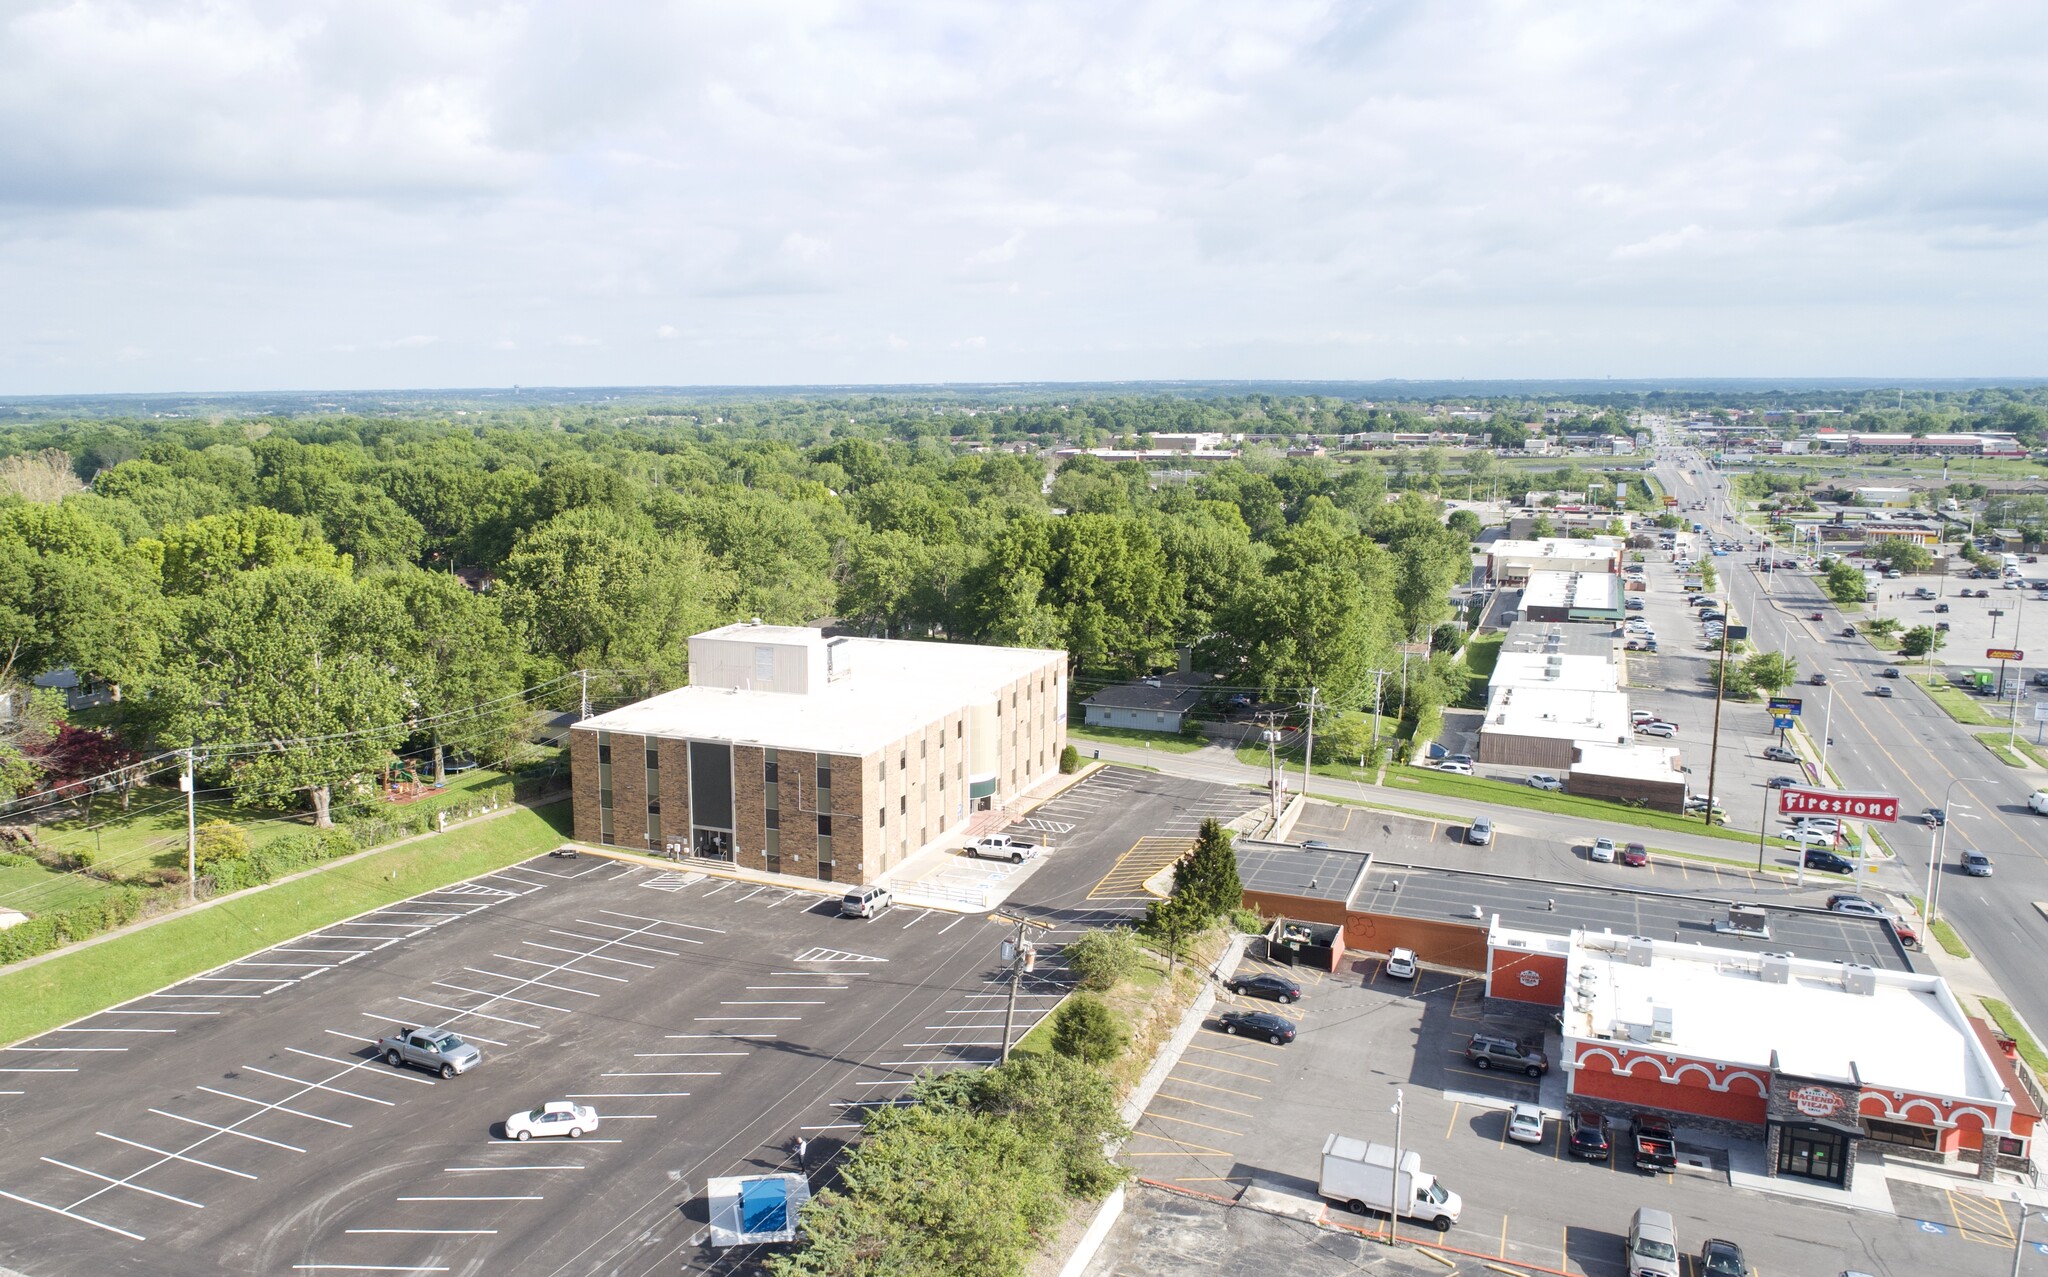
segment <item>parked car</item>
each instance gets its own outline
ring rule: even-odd
[[[1659,720],[1653,720],[1636,725],[1634,730],[1637,734],[1660,738],[1674,738],[1678,733],[1677,727],[1673,724]]]
[[[410,1065],[439,1073],[442,1078],[450,1079],[481,1064],[481,1051],[454,1033],[442,1028],[398,1026],[377,1042],[377,1050],[392,1067]]]
[[[1473,766],[1469,763],[1447,759],[1436,764],[1435,769],[1443,772],[1464,775],[1473,775]]]
[[[1635,1212],[1624,1241],[1623,1268],[1628,1277],[1681,1277],[1681,1268],[1672,1217],[1667,1211],[1644,1207]]]
[[[1823,613],[1817,611],[1809,614],[1808,619],[1811,621],[1822,621],[1824,618]]]
[[[1826,907],[1831,912],[1855,916],[1882,917],[1886,916],[1886,911],[1868,899],[1852,893],[1836,893],[1827,898]]]
[[[1961,854],[1961,866],[1967,875],[1977,877],[1988,877],[1993,875],[1993,863],[1990,857],[1981,851],[1966,849]]]
[[[600,1122],[599,1116],[593,1107],[563,1100],[545,1102],[541,1106],[513,1114],[504,1123],[506,1138],[524,1141],[537,1137],[564,1137],[575,1139],[598,1130]]]
[[[1787,845],[1811,847],[1830,847],[1837,841],[1838,830],[1819,828],[1796,827],[1781,835]]]
[[[1825,686],[1828,680],[1825,674],[1820,672],[1816,672],[1809,677],[1809,683],[1814,686]]]
[[[1466,1059],[1478,1070],[1498,1068],[1521,1072],[1532,1078],[1548,1073],[1549,1065],[1547,1057],[1540,1049],[1497,1035],[1475,1034],[1466,1048]]]
[[[1490,818],[1482,816],[1473,819],[1468,825],[1465,840],[1468,844],[1482,846],[1489,845],[1493,836],[1493,823]]]
[[[1263,1037],[1275,1045],[1293,1042],[1296,1034],[1296,1024],[1271,1012],[1244,1010],[1227,1010],[1219,1018],[1225,1034]]]
[[[1630,867],[1647,867],[1650,862],[1646,845],[1640,842],[1629,842],[1623,848],[1619,857],[1621,864]]]
[[[1750,1270],[1741,1248],[1735,1243],[1721,1239],[1709,1239],[1702,1246],[1695,1269],[1695,1277],[1751,1277]]]
[[[1772,745],[1765,748],[1762,752],[1762,757],[1768,760],[1789,763],[1797,763],[1801,761],[1799,755],[1790,749],[1779,745]]]
[[[1599,863],[1611,863],[1615,860],[1617,852],[1616,845],[1612,838],[1602,836],[1596,837],[1589,850],[1589,860]]]
[[[1279,976],[1268,973],[1234,978],[1225,985],[1232,994],[1269,998],[1282,1003],[1298,1001],[1301,996],[1301,988],[1291,981]]]
[[[1506,1135],[1509,1140],[1529,1144],[1540,1144],[1544,1136],[1546,1120],[1541,1108],[1533,1104],[1516,1103],[1509,1112]]]
[[[1803,863],[1806,868],[1844,874],[1854,873],[1854,864],[1846,858],[1834,852],[1817,848],[1808,848],[1803,854]]]
[[[1385,974],[1391,978],[1404,979],[1414,979],[1419,971],[1416,953],[1411,949],[1397,947],[1390,953],[1385,965]]]
[[[1528,786],[1542,790],[1555,792],[1563,790],[1563,783],[1557,776],[1547,773],[1534,773],[1527,778]]]
[[[1940,603],[1935,606],[1934,611],[1938,614],[1946,614],[1950,612],[1950,605],[1946,603]]]
[[[1568,1151],[1572,1156],[1589,1161],[1607,1161],[1611,1154],[1611,1147],[1602,1117],[1593,1113],[1580,1113],[1573,1122],[1571,1135],[1567,1145]]]
[[[1779,775],[1771,778],[1767,783],[1767,787],[1773,789],[1779,789],[1797,786],[1806,783],[1802,780],[1791,776]]]

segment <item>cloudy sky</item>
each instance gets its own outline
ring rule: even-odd
[[[0,0],[0,394],[168,390],[1204,377],[1979,376],[2048,374],[2042,319],[2048,272],[2048,8],[2026,4],[1820,3],[1103,3],[560,2]]]

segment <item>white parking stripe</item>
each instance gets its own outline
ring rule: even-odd
[[[496,1235],[497,1229],[417,1229],[395,1228],[354,1228],[345,1230],[346,1234],[359,1235],[452,1235],[457,1236],[480,1235]]]
[[[536,1195],[519,1195],[495,1196],[473,1195],[435,1195],[431,1196],[400,1196],[393,1199],[399,1202],[442,1202],[465,1201],[488,1202],[520,1202],[545,1200],[544,1196]]]
[[[0,1196],[122,1236],[138,1242],[146,1240],[145,1236],[77,1214],[70,1210],[53,1206],[0,1189]]]
[[[196,1089],[220,1096],[256,1106],[265,1110],[279,1111],[345,1129],[353,1129],[352,1124],[290,1108],[280,1103],[265,1102],[241,1095],[220,1090],[200,1084]]]
[[[561,971],[569,966],[565,963],[552,963],[495,952],[492,956],[520,964],[537,966],[549,971]],[[630,983],[629,978],[577,969],[573,974],[619,983]],[[554,952],[582,955],[575,951],[528,940],[523,943]],[[528,977],[515,977],[524,981]]]
[[[471,973],[514,982],[518,986],[534,986],[594,998],[601,997],[598,993],[550,983],[538,977],[525,977],[496,972],[485,969],[465,966],[462,969]],[[589,974],[582,972],[572,972],[572,974]]]
[[[529,1165],[509,1164],[501,1166],[452,1166],[443,1169],[449,1173],[465,1173],[511,1171],[570,1171],[587,1169],[584,1164],[563,1164]]]
[[[224,1127],[151,1107],[148,1112],[215,1131],[221,1134],[234,1135],[251,1141],[268,1145],[296,1153],[305,1154],[307,1150],[302,1148],[228,1127]]]
[[[556,928],[548,928],[550,934],[586,940],[604,946],[613,946],[647,952],[662,956],[681,957],[679,952],[631,942],[622,938],[610,938],[567,931]],[[647,929],[643,928],[636,931],[629,931],[628,934],[648,935]],[[601,956],[593,954],[585,956]]]
[[[600,1075],[607,1078],[650,1077],[701,1076],[717,1077],[723,1074],[719,1071],[622,1071],[620,1072],[606,1072]]]
[[[186,1205],[195,1209],[205,1209],[204,1204],[149,1188],[120,1179],[73,1165],[44,1155],[40,1160],[104,1182],[111,1186],[127,1188],[137,1192]]]
[[[439,1010],[454,1012],[459,1016],[470,1016],[531,1029],[539,1029],[537,1025],[507,1018],[489,1015],[483,1012],[467,1010],[463,1008],[434,1003],[401,995],[398,1000]]]
[[[144,1010],[128,1008],[113,1008],[99,1014],[104,1015],[122,1014],[129,1015],[192,1016],[219,1016],[222,1012],[210,1010]]]
[[[438,1273],[451,1271],[445,1266],[397,1266],[346,1264],[321,1264],[304,1263],[292,1265],[294,1271],[386,1272],[401,1273]]]
[[[730,1057],[745,1056],[751,1053],[740,1051],[708,1051],[704,1052],[634,1052],[635,1058],[703,1057]]]
[[[616,1092],[600,1093],[570,1093],[569,1098],[666,1098],[687,1097],[692,1093],[668,1091],[664,1092],[640,1092],[620,1093]]]
[[[618,1144],[624,1142],[616,1138],[580,1138],[577,1142],[581,1144]],[[513,1138],[491,1137],[486,1142],[490,1144],[516,1144],[522,1142]]]
[[[124,1052],[130,1049],[125,1047],[47,1047],[13,1046],[4,1048],[9,1051],[55,1053],[88,1052],[97,1053]]]
[[[495,1000],[508,1001],[547,1010],[568,1014],[570,1009],[502,994],[494,994],[481,990],[452,984],[446,981],[436,980],[433,984],[450,990],[472,994]]]
[[[797,1022],[803,1018],[799,1016],[732,1015],[729,1016],[700,1016],[692,1017],[695,1021],[704,1022],[728,1020],[735,1021],[776,1021]]]
[[[718,1005],[731,1006],[761,1005],[782,1006],[828,1005],[827,1000],[723,1000]]]
[[[462,1036],[469,1041],[497,1047],[506,1047],[506,1043],[481,1036],[472,1032],[465,1031]],[[385,1024],[392,1024],[394,1017],[370,1012],[359,1012],[358,1014],[366,1018],[371,1018]],[[322,1030],[336,1036],[341,1036],[361,1043],[365,1039],[360,1035],[348,1034],[333,1030]]]
[[[380,1057],[346,1059],[303,1050],[295,1047],[287,1047],[286,1051],[306,1057],[343,1065],[356,1069],[367,1069],[373,1065],[379,1066],[373,1071],[376,1076],[427,1086],[436,1086],[436,1080],[385,1066]]]
[[[389,1107],[395,1106],[394,1102],[350,1091],[321,1082],[312,1082],[258,1067],[243,1064],[242,1069],[306,1087],[330,1092]]]
[[[101,1131],[95,1131],[98,1135],[109,1140],[159,1155],[166,1158],[190,1163],[247,1180],[256,1180],[258,1176],[188,1156],[182,1153],[172,1152]]]

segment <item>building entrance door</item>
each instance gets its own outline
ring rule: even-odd
[[[1847,1140],[1842,1134],[1819,1130],[1798,1130],[1787,1128],[1781,1132],[1778,1169],[1780,1174],[1807,1178],[1839,1184],[1844,1176]]]

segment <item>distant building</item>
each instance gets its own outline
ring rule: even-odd
[[[1621,577],[1609,572],[1546,571],[1530,571],[1519,604],[1522,617],[1530,622],[1619,622],[1625,615]]]
[[[1181,730],[1185,716],[1200,704],[1203,688],[1154,679],[1102,688],[1083,702],[1086,725],[1177,734]]]
[[[1932,434],[1921,436],[1904,433],[1841,433],[1823,430],[1809,437],[1815,450],[1857,454],[2010,457],[2023,457],[2025,452],[2013,435],[1989,433]]]
[[[1910,488],[1894,487],[1861,486],[1853,489],[1853,496],[1861,504],[1872,507],[1891,508],[1904,508],[1913,505],[1914,490]]]
[[[1492,543],[1487,550],[1487,578],[1495,584],[1522,584],[1535,571],[1553,571],[1573,573],[1619,573],[1624,550],[1621,538],[1598,536],[1582,539],[1553,537],[1528,540],[1503,540]]]

